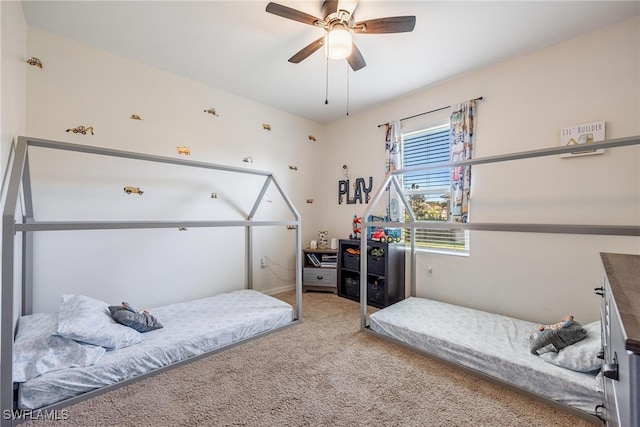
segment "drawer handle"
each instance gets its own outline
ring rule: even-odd
[[[319,280],[322,280],[323,278],[323,276],[317,276],[315,277]]]
[[[604,364],[603,369],[603,375],[608,378],[616,381],[620,378],[619,377],[617,358],[617,353],[614,353],[614,355],[612,363],[608,363]]]
[[[604,294],[604,288],[602,287],[597,287],[599,288],[594,288],[594,293],[597,295],[603,296]]]
[[[604,376],[613,380],[618,380],[619,376],[618,375],[618,364],[616,363],[607,363],[606,365],[605,363],[603,370],[603,374]]]

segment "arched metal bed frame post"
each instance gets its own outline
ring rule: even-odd
[[[366,329],[367,301],[367,253],[367,244],[368,228],[385,223],[368,221],[369,217],[384,193],[393,184],[408,214],[411,222],[415,222],[415,216],[412,209],[405,196],[401,185],[398,179],[398,174],[393,173],[389,173],[379,191],[372,200],[361,221],[361,263],[360,278],[361,330]],[[415,267],[415,233],[411,233],[411,279],[412,295],[415,291],[416,270]],[[402,283],[403,288],[406,288],[406,284]]]
[[[252,220],[270,184],[273,183],[290,210],[293,214],[298,224],[294,225],[296,230],[296,272],[302,271],[302,241],[301,218],[299,213],[288,196],[284,191],[273,174],[270,174],[267,179],[247,220]],[[248,256],[248,261],[251,277],[249,284],[251,290],[253,286],[252,277],[252,269],[253,254],[250,250]],[[296,294],[296,307],[302,307],[302,296],[300,290]],[[301,289],[302,281],[300,274],[296,273],[296,289]],[[302,319],[301,308],[297,315],[297,319]],[[247,227],[248,232],[252,234],[252,227]],[[252,237],[250,243],[252,248]]]
[[[13,352],[14,322],[13,314],[14,298],[14,268],[15,258],[14,232],[15,215],[17,207],[17,198],[20,186],[20,180],[25,166],[27,146],[19,143],[13,155],[13,161],[7,164],[13,164],[7,189],[6,201],[3,213],[2,246],[2,289],[1,293],[2,303],[0,339],[0,389],[0,397],[2,413],[1,427],[13,425],[13,379],[12,372]],[[5,410],[10,410],[9,417],[6,416]],[[16,197],[9,197],[14,194]]]
[[[32,274],[33,260],[33,231],[67,230],[132,229],[190,227],[246,227],[247,287],[253,289],[253,226],[293,226],[296,230],[296,284],[296,307],[294,323],[302,321],[302,239],[300,214],[271,172],[152,155],[20,136],[8,162],[9,171],[6,198],[3,210],[2,239],[2,272],[0,344],[0,364],[3,368],[0,373],[0,427],[14,426],[14,394],[12,368],[13,354],[13,342],[16,322],[19,315],[31,313],[33,292]],[[265,181],[250,212],[245,220],[221,220],[151,221],[62,221],[40,222],[34,220],[27,148],[31,146],[123,158],[252,175],[265,176]],[[265,194],[271,183],[276,187],[294,219],[277,221],[255,221],[254,217],[262,202]],[[21,274],[20,314],[15,313],[16,257],[16,233],[22,233]],[[125,385],[145,377],[141,376],[99,389],[95,392]],[[22,190],[23,201],[21,223],[16,222],[20,190]],[[63,406],[65,402],[82,400],[82,395],[59,403]],[[157,370],[157,372],[176,366],[179,362]],[[94,396],[94,392],[87,392],[87,397]]]

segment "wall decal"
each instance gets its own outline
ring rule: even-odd
[[[136,114],[132,114],[130,117],[130,119],[135,120],[142,120],[140,116]]]
[[[217,193],[213,192],[211,194],[211,198],[213,199],[217,199],[218,197]]]
[[[243,158],[242,161],[248,163],[253,163],[253,158],[250,156],[246,156],[248,157]]]
[[[210,114],[214,116],[219,117],[219,116],[214,108],[208,108],[210,109],[205,109],[204,112]]]
[[[340,180],[338,183],[338,203],[341,204],[346,200],[347,204],[363,203],[363,192],[364,194],[364,203],[368,203],[370,199],[369,193],[372,191],[373,177],[368,177],[369,183],[368,188],[365,184],[365,178],[357,178],[352,186],[355,193],[351,199],[350,194],[350,184],[349,179],[345,180]]]
[[[179,227],[178,230],[181,231],[187,231],[189,230],[185,227]]]
[[[316,137],[315,137],[312,135],[308,135],[308,139],[315,142],[316,141]]]
[[[191,152],[189,147],[185,146],[178,146],[177,148],[177,152],[178,154],[191,155]]]
[[[81,133],[82,135],[86,135],[88,131],[89,132],[93,135],[94,135],[94,131],[93,133],[94,128],[91,126],[87,127],[83,126],[76,126],[78,127],[67,129],[65,132]]]
[[[124,192],[128,194],[136,194],[141,195],[145,192],[138,187],[130,186],[125,186],[124,188]]]
[[[579,156],[598,154],[603,154],[605,150],[603,149],[594,150],[588,148],[588,145],[594,142],[605,140],[605,121],[600,121],[598,122],[588,123],[561,128],[561,146],[570,146],[574,145],[582,149],[560,155],[561,158],[567,158]]]
[[[264,130],[271,131],[271,127],[270,124],[263,123],[262,126]]]
[[[38,58],[34,57],[30,58],[25,61],[30,65],[35,66],[42,69],[43,67],[42,63]]]
[[[298,167],[293,165],[289,165],[289,169],[292,170],[296,170],[297,172],[298,168]]]
[[[314,203],[314,199],[306,199],[306,203],[308,204],[312,204]]]
[[[289,230],[293,230],[297,229],[297,226],[293,225],[288,225],[287,228]]]

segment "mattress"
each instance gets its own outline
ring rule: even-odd
[[[153,308],[149,311],[163,324],[164,328],[144,333],[143,342],[124,348],[106,352],[94,365],[64,369],[46,373],[20,384],[18,395],[18,408],[27,410],[40,408],[103,387],[147,373],[154,370],[240,341],[291,323],[294,318],[292,305],[254,290],[241,290],[192,301]]]
[[[595,413],[596,405],[603,404],[602,377],[593,373],[578,372],[554,365],[529,352],[529,336],[539,325],[534,323],[422,298],[410,297],[370,315],[370,330],[395,339],[443,359],[489,375],[519,388],[591,414]]]

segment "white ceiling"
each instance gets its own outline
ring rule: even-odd
[[[416,15],[416,26],[414,32],[395,34],[355,34],[354,39],[368,65],[355,73],[349,69],[345,60],[327,62],[321,49],[299,64],[288,63],[288,58],[323,34],[324,30],[265,12],[267,1],[246,0],[224,1],[41,1],[24,0],[23,5],[27,23],[139,61],[321,123],[328,123],[345,117],[347,112],[355,113],[460,74],[546,47],[631,17],[640,13],[640,1],[395,1],[361,0],[354,14],[357,21],[389,16]],[[276,2],[320,18],[322,1],[303,1],[280,0]],[[324,104],[328,69],[328,104]]]

